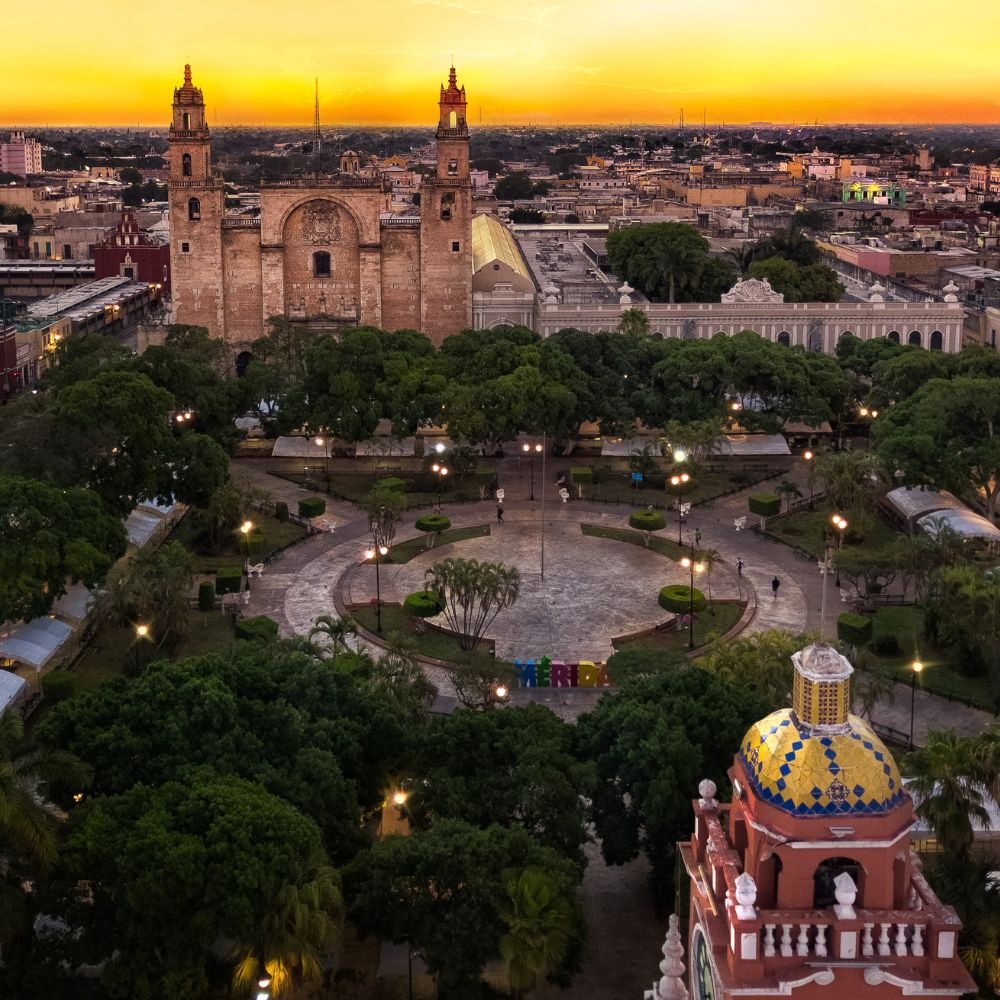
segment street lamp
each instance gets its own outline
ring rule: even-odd
[[[509,690],[505,684],[498,684],[494,689],[494,693],[497,701],[502,703],[507,701],[509,698]]]
[[[909,742],[911,752],[914,748],[914,724],[915,702],[915,693],[916,679],[923,669],[923,663],[919,660],[914,660],[911,666],[911,702],[910,725]]]
[[[534,502],[534,477],[533,473],[534,467],[534,453],[542,453],[542,446],[539,442],[533,446],[525,442],[522,446],[522,451],[529,455],[530,475],[530,493],[529,500]]]
[[[814,474],[815,466],[812,464],[814,459],[814,453],[810,450],[805,450],[803,457],[808,464],[808,470],[809,507],[811,511],[813,508],[813,496]]]
[[[869,419],[874,422],[878,415],[878,409],[869,409],[866,407],[860,407],[859,414],[862,418]],[[870,434],[871,424],[869,421],[866,426],[866,452],[870,451]]]
[[[838,514],[834,514],[831,519],[834,526],[839,532],[838,550],[842,550],[843,546],[844,536],[848,523],[845,518]],[[838,566],[835,581],[835,585],[839,588],[841,584]]]
[[[380,579],[380,561],[389,551],[387,547],[383,545],[376,548],[368,548],[365,552],[365,558],[369,561],[374,560],[376,571],[376,604],[377,632],[381,635],[382,631],[381,612]]]
[[[257,982],[258,991],[254,1000],[270,1000],[271,995],[269,989],[271,982],[271,978],[265,975],[259,978]]]
[[[686,472],[670,476],[670,483],[677,491],[678,529],[678,544],[682,544],[683,505],[681,501],[684,487],[690,480],[690,475]],[[675,455],[684,453],[680,451],[674,453]]]
[[[393,793],[392,800],[396,806],[401,808],[408,801],[408,794],[405,790],[401,789]]]
[[[442,509],[441,495],[442,483],[442,477],[448,476],[448,468],[436,462],[432,466],[432,471],[437,475],[438,512],[440,513]]]
[[[688,646],[689,650],[694,649],[693,623],[694,625],[694,579],[696,573],[700,574],[705,568],[703,563],[695,562],[693,558],[685,557],[680,561],[682,566],[689,569],[690,574],[689,581],[689,639]]]
[[[140,665],[140,646],[142,642],[150,637],[150,629],[148,625],[142,624],[138,624],[135,628],[135,633],[136,639],[133,646],[134,654],[134,664],[137,672]]]
[[[249,569],[248,546],[248,537],[254,526],[250,520],[245,520],[240,527],[240,531],[243,537],[244,557],[244,573],[247,573]]]
[[[329,447],[327,439],[320,436],[314,439],[317,446],[323,448],[325,485],[325,492],[329,495]]]

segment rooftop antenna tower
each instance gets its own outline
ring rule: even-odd
[[[318,89],[318,76],[315,79],[315,92],[313,150],[316,169],[318,170],[320,159],[322,142],[321,137]]]
[[[679,123],[679,128],[682,132],[684,128],[684,111],[683,107],[680,108]]]

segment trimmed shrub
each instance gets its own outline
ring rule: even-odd
[[[750,496],[748,501],[749,511],[764,518],[774,516],[780,513],[781,509],[782,501],[780,496],[773,494],[761,493]]]
[[[594,471],[592,467],[582,466],[584,467],[571,467],[569,470],[569,477],[571,482],[575,484],[588,484],[594,482]]]
[[[325,513],[326,509],[326,503],[325,499],[318,497],[308,497],[299,500],[298,505],[298,516],[305,518],[312,518],[317,517]]]
[[[837,621],[837,632],[839,640],[854,647],[862,646],[872,638],[873,620],[869,617],[851,612],[839,614]]]
[[[428,590],[420,590],[409,594],[404,600],[403,607],[411,615],[422,618],[433,617],[442,611],[442,605],[436,593]]]
[[[66,700],[75,694],[76,686],[76,677],[67,671],[57,670],[41,677],[41,683],[42,691],[45,698],[53,704]]]
[[[203,612],[209,612],[214,610],[215,604],[216,585],[211,581],[207,580],[200,582],[198,590],[198,609]]]
[[[630,527],[642,531],[649,532],[661,530],[666,527],[666,520],[663,512],[659,510],[650,510],[646,509],[633,512],[629,518],[629,522]]]
[[[658,602],[662,609],[675,614],[688,614],[692,608],[692,589],[686,585],[669,585],[662,588],[659,593]],[[693,589],[693,611],[698,612],[703,611],[707,605],[706,597],[698,588]]]
[[[276,520],[283,522],[288,521],[289,515],[289,511],[288,504],[283,501],[276,501],[274,509],[274,516]]]
[[[235,593],[239,591],[242,577],[242,567],[238,566],[229,566],[227,567],[221,567],[217,570],[215,584],[215,590],[216,594]]]
[[[261,639],[265,641],[270,641],[278,637],[278,624],[271,618],[265,615],[259,615],[238,621],[235,628],[236,639],[247,640]]]
[[[375,487],[402,493],[406,491],[406,483],[402,478],[391,476],[378,480]]]
[[[869,644],[870,651],[876,655],[885,656],[890,656],[897,655],[901,652],[898,638],[892,634],[882,634],[873,638]]]
[[[428,532],[439,533],[450,528],[451,522],[449,518],[441,514],[433,513],[424,515],[417,519],[414,526],[418,530],[422,532]]]

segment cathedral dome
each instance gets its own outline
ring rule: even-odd
[[[759,799],[792,815],[827,817],[846,814],[874,815],[891,811],[903,801],[904,793],[898,770],[890,752],[862,719],[850,714],[840,732],[825,733],[814,727],[802,724],[793,709],[782,709],[755,723],[744,737],[739,754],[747,779]]]
[[[826,643],[816,643],[794,654],[793,707],[777,711],[751,726],[743,740],[739,755],[747,779],[759,799],[795,816],[873,815],[888,812],[901,803],[905,796],[898,770],[890,752],[863,720],[849,713],[851,665],[838,651]]]

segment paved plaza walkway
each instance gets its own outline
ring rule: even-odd
[[[687,574],[672,560],[639,546],[582,535],[582,523],[624,528],[632,507],[583,501],[560,502],[554,480],[571,462],[552,462],[544,484],[536,469],[534,502],[530,500],[529,466],[509,458],[499,463],[498,473],[505,492],[505,522],[498,526],[494,501],[444,506],[454,527],[489,524],[491,535],[439,546],[401,566],[385,565],[380,569],[383,600],[398,601],[421,585],[425,568],[444,555],[503,560],[522,569],[522,592],[517,606],[500,616],[488,634],[496,638],[498,655],[508,658],[548,655],[565,659],[601,659],[611,654],[610,637],[640,631],[666,618],[655,602],[659,588],[668,583],[687,583]],[[796,632],[819,631],[823,584],[827,581],[826,633],[832,636],[840,609],[839,594],[813,561],[804,559],[788,546],[765,539],[752,530],[736,531],[735,520],[747,515],[747,495],[767,487],[758,485],[694,508],[682,531],[682,542],[689,546],[700,529],[702,547],[715,549],[723,559],[713,570],[712,587],[714,597],[750,596],[756,606],[743,634],[778,628]],[[330,498],[325,515],[315,521],[322,531],[288,550],[253,582],[246,614],[266,614],[276,620],[283,635],[306,634],[317,616],[337,613],[336,598],[339,586],[347,603],[369,601],[375,594],[374,568],[364,563],[363,553],[369,542],[366,518],[351,504]],[[917,691],[914,734],[919,745],[929,729],[952,728],[964,733],[979,732],[994,719],[990,714]],[[600,694],[587,688],[514,690],[513,699],[542,701],[568,720],[589,709]],[[235,460],[233,469],[296,509],[297,501],[310,492],[265,472],[255,460]],[[909,731],[910,688],[899,684],[894,698],[877,704],[872,720],[903,732]],[[445,700],[454,694],[447,671],[426,668]],[[412,524],[423,511],[408,512],[397,530],[397,542],[418,535]],[[540,551],[543,488],[545,492],[545,579],[541,578]],[[805,485],[805,470],[795,468],[785,476]],[[661,536],[677,538],[675,521]],[[736,560],[744,561],[743,579],[736,577]],[[780,579],[777,597],[772,594],[771,581]]]

